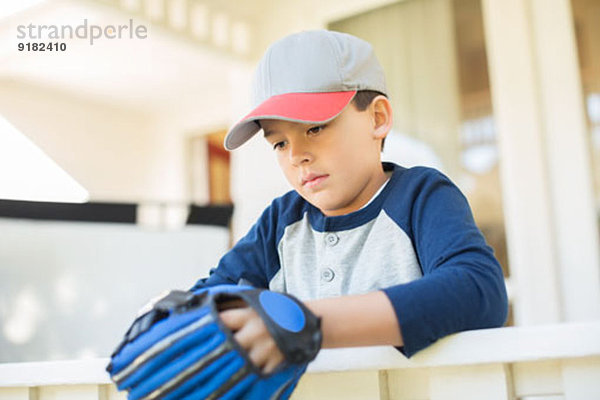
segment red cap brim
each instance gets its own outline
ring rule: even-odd
[[[256,121],[262,119],[277,119],[303,123],[318,123],[330,121],[339,115],[350,102],[357,91],[345,91],[343,92],[305,93],[288,93],[271,97],[262,103],[233,127],[228,133],[225,139],[225,148],[232,150],[242,145],[261,129]]]

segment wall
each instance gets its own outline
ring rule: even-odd
[[[108,355],[118,343],[140,307],[153,297],[166,290],[190,288],[198,279],[207,275],[208,269],[215,266],[228,244],[228,231],[222,227],[188,226],[181,230],[165,232],[142,229],[131,224],[35,221],[0,218],[0,362],[15,362],[40,360],[73,359]]]
[[[181,173],[168,164],[182,155],[169,153],[168,138],[159,136],[152,114],[98,102],[88,98],[74,96],[56,89],[42,87],[17,80],[0,80],[0,113],[19,130],[30,139],[90,192],[90,198],[94,200],[130,201],[145,199],[180,198],[183,191],[181,180],[177,175]],[[154,174],[162,170],[161,176]]]

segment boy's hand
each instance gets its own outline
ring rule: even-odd
[[[253,309],[247,306],[242,301],[242,304],[228,304],[225,310],[220,312],[219,315],[224,324],[234,333],[234,337],[241,346],[245,349],[253,363],[265,373],[270,373],[285,359],[266,327],[263,321]],[[229,308],[233,306],[238,308]]]
[[[259,399],[273,397],[287,399],[306,369],[307,364],[316,357],[322,342],[320,319],[301,302],[290,295],[238,285],[217,285],[197,292],[173,291],[153,302],[149,308],[136,318],[111,356],[107,371],[119,390],[128,390],[128,399],[153,398],[237,398],[243,391],[245,399]]]

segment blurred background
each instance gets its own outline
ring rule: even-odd
[[[248,229],[273,198],[290,190],[266,142],[258,136],[231,154],[221,146],[226,130],[249,110],[249,88],[254,67],[271,42],[298,30],[325,28],[351,33],[371,42],[385,70],[396,121],[382,157],[405,166],[424,165],[440,169],[459,185],[469,200],[477,222],[504,269],[511,302],[509,326],[600,320],[600,0],[328,0],[218,0],[3,0],[0,9],[0,362],[69,359],[108,356],[143,303],[166,289],[186,289],[203,276]],[[92,39],[92,25],[102,28],[104,36]]]

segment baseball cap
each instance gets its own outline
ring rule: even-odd
[[[372,90],[387,94],[383,70],[375,56],[372,46],[367,42],[349,34],[324,30],[316,30],[297,33],[287,36],[271,45],[263,56],[256,69],[252,86],[252,111],[231,128],[225,138],[225,149],[232,150],[242,145],[261,129],[257,121],[264,119],[275,119],[305,123],[325,123],[333,119],[341,113],[359,90]]]

